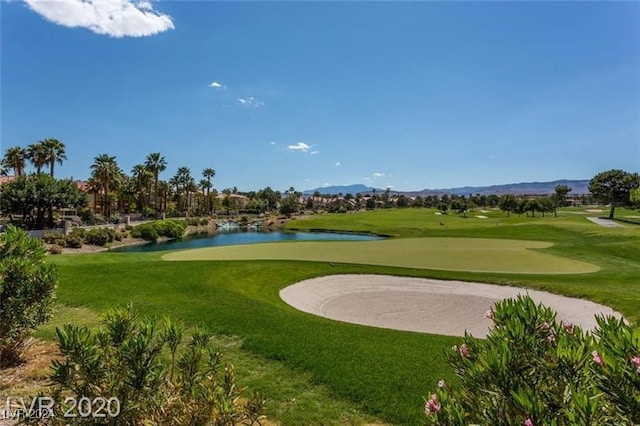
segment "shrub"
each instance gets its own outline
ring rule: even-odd
[[[58,245],[51,245],[47,250],[50,254],[55,255],[62,254],[63,250],[63,247]]]
[[[115,241],[116,234],[115,230],[111,228],[95,228],[85,232],[85,243],[98,246],[103,246],[108,243]]]
[[[79,234],[70,233],[64,237],[65,245],[65,247],[76,248],[81,248],[84,242],[84,238]]]
[[[441,380],[436,391],[426,400],[425,409],[427,424],[468,424],[473,423],[499,425],[518,424],[522,425],[629,424],[640,423],[640,330],[612,317],[596,317],[598,325],[592,336],[571,323],[557,323],[555,312],[541,305],[536,305],[528,296],[498,302],[486,315],[494,321],[494,326],[485,341],[466,335],[461,346],[454,346],[447,355],[449,362],[460,381],[460,387],[451,388]]]
[[[38,239],[29,237],[26,232],[10,225],[0,236],[0,369],[19,362],[24,342],[30,333],[49,319],[53,305],[54,293],[58,280],[57,271],[54,265],[45,263],[46,249],[43,243]]]
[[[150,224],[145,224],[135,227],[131,232],[131,236],[134,238],[142,238],[146,240],[152,241],[158,239],[159,236],[156,228]]]
[[[118,400],[118,424],[129,425],[155,424],[168,425],[221,425],[254,424],[262,418],[264,398],[256,394],[243,405],[237,402],[243,391],[236,385],[233,367],[224,362],[222,354],[210,345],[210,334],[196,330],[187,345],[183,344],[181,327],[167,319],[160,321],[153,318],[141,318],[130,307],[110,310],[103,320],[104,328],[94,334],[86,328],[68,325],[56,331],[63,360],[54,361],[51,379],[55,386],[54,395],[70,395],[91,400],[107,396]],[[65,398],[54,397],[57,402]],[[105,424],[115,420],[107,418]],[[58,407],[58,411],[63,412],[63,407]],[[71,419],[60,419],[66,423]]]
[[[62,246],[60,247],[64,247],[66,246],[65,235],[59,232],[46,232],[41,236],[42,241],[48,244],[52,244]]]
[[[200,219],[198,218],[190,218],[186,219],[187,226],[199,226],[200,224]]]
[[[74,228],[70,233],[70,235],[78,236],[84,240],[86,236],[86,230],[83,228]]]
[[[142,238],[148,240],[155,240],[160,237],[175,238],[179,238],[183,236],[187,224],[183,221],[169,219],[165,220],[160,220],[140,225],[134,228],[131,232],[132,237],[137,238]]]

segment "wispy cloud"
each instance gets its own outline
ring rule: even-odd
[[[374,172],[372,175],[372,177],[376,178],[383,177],[386,175],[383,173],[378,172]]]
[[[337,167],[341,166],[341,162],[339,161],[338,160],[335,164],[336,168]]]
[[[320,153],[320,151],[316,150],[312,151],[309,153],[312,155],[316,155]]]
[[[226,88],[225,86],[220,83],[216,81],[214,81],[208,86],[210,87],[218,90],[222,90]]]
[[[297,144],[293,145],[288,145],[288,150],[293,151],[304,152],[308,152],[311,148],[312,147],[303,142],[298,142]]]
[[[86,28],[98,34],[117,38],[126,37],[141,37],[154,35],[175,28],[171,17],[154,10],[152,5],[149,1],[121,0],[64,0],[54,1],[24,0],[29,8],[49,21],[59,25],[73,28],[77,27]]]
[[[264,104],[263,102],[259,101],[253,97],[250,97],[246,98],[238,98],[237,100],[240,104],[257,108],[263,106]]]

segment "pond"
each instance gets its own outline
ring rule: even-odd
[[[161,243],[151,243],[143,245],[128,246],[111,249],[111,251],[124,252],[147,252],[206,247],[216,246],[235,245],[269,242],[296,241],[319,241],[328,240],[332,241],[341,240],[354,241],[377,240],[385,238],[379,236],[371,235],[328,232],[306,232],[239,230],[231,230],[219,231],[214,234],[206,235],[195,235],[176,240],[169,241]]]

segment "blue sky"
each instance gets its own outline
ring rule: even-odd
[[[68,160],[56,169],[59,176],[87,179],[95,155],[112,154],[127,173],[150,152],[162,152],[169,164],[161,177],[168,180],[180,166],[189,166],[197,181],[204,167],[216,169],[215,188],[237,187],[241,192],[263,188],[308,190],[326,185],[362,183],[379,188],[405,190],[562,179],[585,179],[610,168],[640,171],[640,3],[636,2],[211,2],[102,0],[90,3],[81,0],[1,2],[1,150],[16,145],[24,146],[51,136],[66,143]]]

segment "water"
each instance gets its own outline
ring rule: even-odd
[[[231,230],[227,231],[220,231],[212,235],[199,235],[187,237],[179,240],[174,240],[162,243],[152,243],[143,245],[129,246],[111,249],[112,251],[123,252],[147,252],[206,247],[249,244],[268,242],[297,241],[333,241],[340,240],[357,241],[376,240],[384,238],[378,236],[358,234],[348,234],[329,232],[292,232],[278,231],[264,232],[252,230]]]

